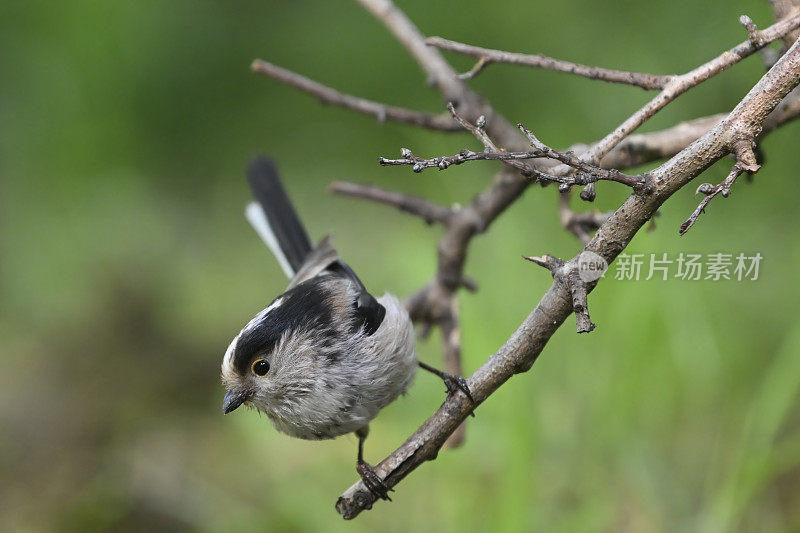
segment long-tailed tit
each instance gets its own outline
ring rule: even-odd
[[[450,394],[460,389],[471,398],[465,379],[429,367],[415,358],[413,326],[407,312],[394,295],[388,294],[375,298],[348,265],[341,260],[328,237],[312,248],[306,232],[281,183],[274,162],[260,156],[249,165],[248,179],[256,201],[247,206],[246,217],[276,257],[290,281],[287,290],[249,321],[230,344],[222,362],[222,381],[227,389],[222,410],[226,414],[245,404],[266,414],[277,430],[294,437],[313,440],[328,439],[352,432],[359,437],[357,469],[366,486],[379,497],[388,500],[386,484],[363,458],[363,444],[368,432],[368,424],[380,410],[406,391],[411,384],[418,366],[434,373],[443,379]]]

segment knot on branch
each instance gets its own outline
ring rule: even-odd
[[[588,293],[590,289],[590,283],[583,280],[580,275],[577,258],[565,262],[561,259],[548,254],[542,256],[523,256],[523,258],[549,270],[555,281],[569,291],[571,295],[573,311],[576,317],[577,333],[591,332],[597,326],[591,321],[588,309]]]
[[[740,164],[743,170],[751,174],[757,173],[760,167],[756,153],[756,145],[753,137],[745,136],[735,142],[733,148],[733,152],[736,158],[738,164]]]
[[[586,185],[582,191],[580,192],[579,197],[583,200],[587,202],[593,202],[596,197],[596,192],[594,182]]]
[[[739,21],[744,27],[748,34],[748,39],[753,46],[758,47],[763,46],[767,42],[763,34],[749,16],[745,15],[740,15]]]
[[[648,195],[653,194],[656,189],[656,181],[654,176],[650,172],[646,172],[638,176],[640,179],[639,183],[633,186],[634,191],[641,194]]]

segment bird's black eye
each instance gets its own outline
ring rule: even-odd
[[[268,362],[264,359],[259,359],[252,364],[252,369],[255,374],[259,376],[264,376],[268,373],[270,366]]]

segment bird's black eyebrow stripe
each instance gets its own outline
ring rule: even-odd
[[[323,277],[316,277],[299,284],[282,295],[283,301],[267,314],[261,322],[242,332],[236,346],[233,359],[233,365],[237,372],[243,375],[247,372],[255,355],[269,353],[285,332],[329,325],[332,320],[332,304],[325,296],[324,284],[327,280]]]

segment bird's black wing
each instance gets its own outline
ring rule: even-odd
[[[334,274],[344,277],[354,282],[357,288],[358,295],[353,304],[355,312],[356,320],[353,326],[353,330],[358,330],[363,326],[367,335],[371,335],[375,333],[385,318],[386,311],[385,307],[378,302],[376,298],[369,293],[364,285],[352,269],[345,263],[339,259],[330,264],[327,269]]]

